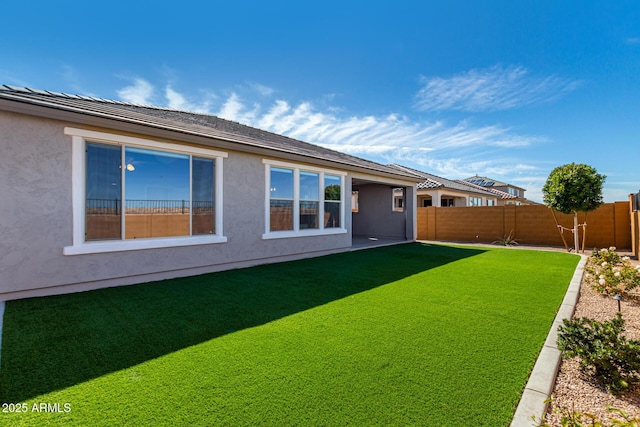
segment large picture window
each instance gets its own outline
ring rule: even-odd
[[[111,146],[87,141],[86,146],[87,157],[86,208],[86,241],[121,238],[130,239],[214,234],[213,208],[214,202],[214,160],[187,155],[134,147]]]
[[[266,166],[267,196],[268,204],[266,218],[267,227],[263,238],[291,237],[324,234],[333,234],[347,232],[343,227],[344,217],[344,202],[343,198],[344,174],[308,167],[302,167],[275,161],[265,161]]]
[[[195,148],[91,131],[68,128],[64,132],[73,136],[73,175],[74,233],[73,246],[65,247],[65,255],[88,253],[223,242],[221,201],[222,197],[222,159],[227,154],[205,149]]]

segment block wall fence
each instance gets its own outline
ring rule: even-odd
[[[418,239],[447,241],[492,243],[509,235],[520,244],[552,246],[564,246],[551,209],[543,205],[507,205],[484,207],[432,207],[418,208]],[[619,249],[631,250],[635,248],[634,253],[637,257],[638,239],[638,212],[631,212],[630,202],[605,203],[594,211],[588,213],[586,219],[587,227],[585,248],[601,248],[613,246]],[[568,229],[573,228],[573,216],[555,212],[558,223]],[[565,231],[564,236],[569,246],[573,247],[573,236],[571,231]],[[579,223],[585,223],[585,213],[579,213]],[[582,245],[582,231],[579,238]]]
[[[640,191],[639,193],[630,195],[629,197],[630,201],[630,209],[631,213],[630,217],[631,225],[631,249],[634,255],[638,258],[640,250]]]

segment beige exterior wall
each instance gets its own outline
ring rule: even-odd
[[[418,239],[450,241],[491,243],[510,234],[521,244],[560,246],[564,245],[555,222],[552,211],[544,205],[505,206],[483,207],[418,208]],[[631,217],[629,213],[629,202],[606,203],[595,211],[588,213],[586,220],[587,224],[586,247],[595,247],[600,248],[614,246],[620,249],[632,249],[631,228]],[[573,216],[555,212],[560,225],[569,229],[573,227]],[[574,245],[571,231],[565,231],[565,238],[570,247]],[[585,213],[579,213],[579,223],[585,223]],[[580,236],[582,243],[582,232]]]
[[[0,301],[21,298],[73,292],[187,276],[228,269],[316,256],[351,250],[351,197],[345,197],[345,233],[270,239],[261,238],[265,231],[265,168],[263,156],[228,150],[228,158],[224,158],[223,201],[225,243],[135,250],[117,252],[65,255],[62,250],[72,244],[73,232],[72,188],[72,138],[64,134],[64,127],[75,124],[62,121],[35,117],[16,113],[0,112],[0,159],[2,163],[0,170],[0,235]],[[153,225],[164,233],[184,234],[184,230],[170,230],[159,215],[158,223]],[[343,191],[351,194],[351,178],[347,174]],[[119,133],[109,129],[100,129],[105,132]],[[144,233],[154,233],[145,226]]]

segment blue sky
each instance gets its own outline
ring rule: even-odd
[[[541,187],[553,168],[569,162],[587,163],[606,175],[605,201],[627,200],[628,194],[640,190],[640,4],[636,1],[358,1],[234,1],[192,2],[13,2],[3,5],[3,21],[0,27],[0,83],[209,113],[383,163],[398,163],[455,180],[479,174],[526,188],[529,199],[542,201]]]

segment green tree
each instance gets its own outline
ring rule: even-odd
[[[567,214],[574,214],[574,244],[577,253],[579,249],[578,226],[578,212],[587,212],[597,209],[603,202],[602,190],[606,176],[597,173],[596,169],[588,165],[572,163],[557,167],[551,172],[542,190],[544,203],[557,211]]]

